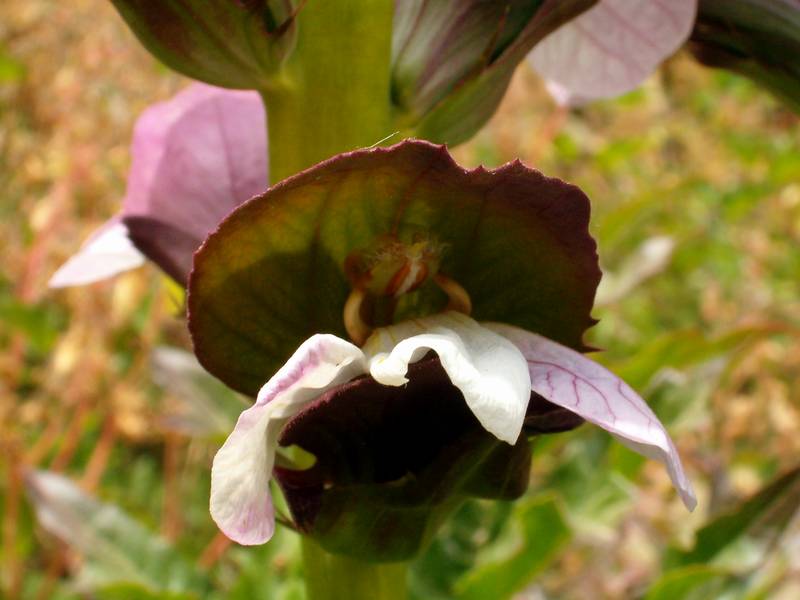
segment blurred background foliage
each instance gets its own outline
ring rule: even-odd
[[[645,395],[672,433],[699,493],[700,505],[691,516],[684,511],[660,465],[645,462],[591,426],[537,441],[530,493],[516,504],[465,504],[411,571],[413,595],[418,599],[581,598],[800,598],[800,474],[796,469],[800,438],[800,122],[788,109],[741,77],[704,69],[681,53],[640,89],[618,100],[571,111],[556,108],[535,76],[522,65],[498,114],[477,137],[454,152],[462,164],[495,166],[514,158],[582,186],[593,201],[593,225],[605,273],[590,342],[606,351],[596,356]],[[166,98],[187,83],[147,56],[105,0],[33,1],[0,3],[0,434],[0,596],[7,598],[304,598],[299,550],[293,533],[283,530],[266,546],[248,549],[229,545],[207,516],[210,459],[243,403],[198,371],[190,356],[169,348],[189,348],[174,290],[150,266],[94,287],[49,292],[46,280],[89,233],[115,211],[123,194],[132,124],[147,104]]]

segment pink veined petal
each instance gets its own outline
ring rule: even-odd
[[[697,11],[697,0],[601,0],[595,6],[555,31],[535,46],[529,56],[529,60],[538,73],[558,90],[557,100],[565,104],[571,104],[592,99],[613,97],[634,89],[666,58],[675,52],[687,39],[692,29]]]
[[[521,431],[530,395],[530,379],[524,358],[513,344],[464,315],[456,312],[449,312],[415,319],[376,330],[363,348],[370,360],[370,373],[375,380],[385,385],[399,386],[406,384],[408,365],[421,359],[432,349],[437,355],[452,384],[462,392],[466,403],[483,427],[498,438],[510,444],[516,443]]]
[[[123,216],[149,216],[160,220],[202,239],[234,208],[251,197],[264,191],[267,186],[267,162],[265,108],[257,92],[227,90],[195,82],[170,100],[153,105],[142,114],[135,126],[132,148],[132,163],[126,196],[123,205]]]
[[[627,384],[603,367],[575,351],[541,336],[505,324],[484,325],[513,342],[526,358],[529,366],[532,390],[548,400],[573,412],[608,431],[633,450],[663,463],[687,508],[693,510],[697,502],[691,484],[684,471],[677,450],[665,429],[651,409]]]
[[[128,236],[128,229],[115,218],[106,223],[89,238],[75,255],[71,257],[53,274],[48,283],[50,288],[59,288],[93,283],[141,266],[144,262],[144,257],[134,246]]]
[[[284,423],[310,402],[328,390],[366,372],[366,363],[362,351],[352,344],[332,335],[320,334],[307,339],[288,361],[260,390],[255,404],[241,413],[234,429],[214,458],[211,476],[210,513],[222,532],[231,539],[243,545],[264,544],[274,534],[274,512],[269,489],[279,432]]]

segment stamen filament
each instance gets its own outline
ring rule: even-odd
[[[361,347],[371,335],[374,328],[363,319],[361,312],[362,305],[367,295],[366,289],[362,287],[354,287],[346,301],[343,312],[343,318],[346,331],[353,342]],[[447,295],[449,300],[445,310],[458,312],[470,316],[472,309],[471,300],[466,290],[454,280],[438,272],[432,279]]]
[[[372,328],[361,318],[361,307],[366,294],[364,288],[354,288],[348,297],[344,307],[343,316],[345,328],[350,338],[359,346],[363,345],[372,333]]]
[[[434,276],[433,280],[447,295],[449,299],[447,310],[451,310],[470,315],[472,310],[472,306],[470,296],[464,288],[454,280],[440,273]]]

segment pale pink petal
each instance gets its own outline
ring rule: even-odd
[[[666,430],[646,403],[625,383],[603,367],[575,351],[541,336],[505,324],[484,325],[513,342],[526,358],[529,366],[532,390],[551,402],[568,409],[615,435],[623,444],[640,453],[664,464],[685,505],[691,510],[696,506],[696,500],[691,484],[684,471],[677,451]]]
[[[168,101],[153,105],[137,120],[132,147],[132,162],[122,213],[123,221],[129,226],[131,238],[139,249],[179,283],[185,283],[192,263],[192,255],[209,233],[238,205],[267,188],[267,154],[265,110],[259,95],[251,91],[233,91],[195,83]]]
[[[126,196],[123,203],[123,216],[146,216],[158,219],[195,236],[202,241],[232,209],[251,197],[264,191],[267,186],[267,154],[265,109],[257,92],[235,91],[194,83],[168,101],[153,105],[145,111],[136,123],[132,146],[132,161]]]
[[[93,283],[141,266],[144,262],[144,257],[134,246],[129,237],[125,225],[114,219],[95,232],[84,244],[77,253],[68,259],[51,277],[48,284],[52,289]]]
[[[536,45],[529,55],[529,60],[538,73],[559,90],[559,101],[568,104],[591,99],[613,97],[634,89],[656,69],[661,62],[675,52],[687,39],[693,27],[697,9],[697,0],[601,0],[595,6],[558,29]]]
[[[289,360],[260,390],[255,404],[241,413],[234,430],[215,456],[212,468],[210,509],[212,517],[225,535],[240,544],[251,545],[264,543],[270,539],[274,531],[274,512],[269,489],[279,432],[284,423],[306,405],[328,390],[366,372],[366,363],[362,351],[352,344],[334,336],[320,334],[306,340]]]
[[[149,107],[136,122],[132,145],[132,161],[122,210],[109,224],[118,223],[111,234],[102,229],[98,248],[92,238],[72,260],[56,273],[50,283],[52,287],[83,284],[107,277],[142,264],[142,254],[136,251],[131,242],[178,282],[185,283],[195,250],[224,217],[240,204],[265,190],[268,184],[266,122],[265,110],[259,94],[253,91],[234,91],[195,82],[171,99]],[[127,218],[131,229],[122,235]]]
[[[530,380],[525,359],[513,344],[460,313],[450,312],[408,321],[376,330],[363,348],[370,361],[370,373],[375,380],[385,385],[400,386],[406,384],[408,365],[421,359],[431,350],[437,354],[452,384],[462,392],[466,403],[483,427],[498,438],[511,444],[516,443],[521,431],[530,395]]]

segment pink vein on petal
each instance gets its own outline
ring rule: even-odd
[[[572,381],[572,385],[575,395],[575,407],[580,406],[581,399],[577,384],[582,383],[595,391],[604,402],[610,418],[615,422],[617,418],[605,393],[598,387],[585,378],[580,376],[572,371],[563,366],[550,362],[526,359],[529,365],[539,365],[551,368],[568,374]],[[551,391],[551,393],[555,393],[555,388],[552,382],[551,377],[552,373],[548,370],[545,374],[546,380]],[[532,373],[532,383],[534,378]],[[629,398],[625,398],[629,403]],[[648,418],[650,422],[650,417],[645,416]]]
[[[642,33],[642,31],[633,25],[610,4],[605,7],[607,11],[616,17],[618,22],[622,28],[629,32],[632,36],[639,40],[657,52],[659,51],[657,45],[650,39]],[[674,18],[670,13],[670,19]]]
[[[509,325],[490,323],[483,326],[511,340],[523,355],[529,366],[532,391],[540,394],[550,401],[574,412],[585,419],[607,430],[631,449],[663,463],[687,507],[693,508],[697,502],[690,483],[683,470],[677,450],[666,430],[644,401],[623,381],[601,366],[576,351],[543,337]]]
[[[627,61],[627,57],[622,54],[610,45],[603,42],[595,35],[583,26],[579,21],[575,21],[573,25],[585,38],[601,51],[614,58],[624,65]]]
[[[666,58],[677,50],[689,36],[694,23],[698,0],[672,0],[671,4],[647,0],[601,0],[596,5],[560,28],[537,45],[529,56],[535,69],[552,84],[557,84],[564,99],[579,102],[622,94],[636,87]]]
[[[660,0],[653,0],[653,2],[669,19],[675,27],[676,29],[680,29],[681,25],[678,18],[672,10]]]

